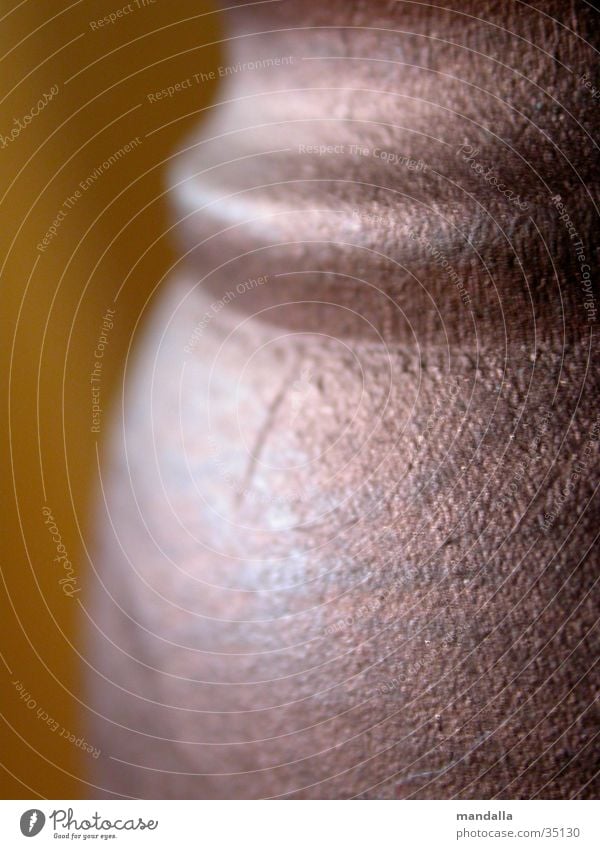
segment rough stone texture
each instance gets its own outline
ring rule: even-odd
[[[105,753],[93,778],[105,794],[150,797],[447,798],[589,797],[597,794],[596,624],[598,417],[595,326],[583,304],[579,261],[550,196],[562,195],[593,267],[594,172],[588,133],[595,129],[588,92],[572,81],[592,63],[591,50],[548,15],[592,39],[592,11],[553,2],[534,7],[458,3],[459,13],[410,4],[301,4],[283,3],[255,18],[242,9],[231,12],[236,61],[294,54],[292,65],[232,75],[210,122],[181,156],[171,175],[186,268],[167,285],[137,354],[103,467],[106,503],[98,512],[97,583],[89,595],[92,617],[90,699],[97,713],[94,735]],[[478,158],[529,204],[524,212],[493,188],[455,152],[463,142],[481,149]],[[428,165],[422,172],[347,151],[351,143],[399,153]],[[300,143],[344,146],[323,156],[299,153]],[[235,286],[263,274],[267,281],[239,292]],[[449,277],[450,266],[465,285],[461,291]]]

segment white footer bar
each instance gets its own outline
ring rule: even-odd
[[[472,847],[569,847],[583,849],[600,847],[600,803],[593,801],[330,801],[69,801],[12,800],[0,802],[0,845],[6,847],[78,844],[83,845],[148,846],[235,849],[364,849],[371,847]]]

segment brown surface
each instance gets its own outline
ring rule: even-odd
[[[92,657],[101,675],[88,678],[94,708],[106,718],[88,726],[106,755],[95,762],[98,793],[118,796],[395,798],[588,797],[598,793],[594,666],[598,653],[594,597],[598,420],[596,346],[579,286],[573,245],[548,198],[562,194],[590,255],[597,181],[588,132],[597,131],[597,110],[588,91],[573,81],[591,66],[595,14],[581,5],[567,16],[564,4],[544,3],[542,11],[577,29],[581,39],[527,5],[459,4],[463,14],[409,4],[286,3],[266,6],[265,18],[232,11],[231,63],[293,54],[296,63],[233,75],[201,136],[195,135],[171,172],[174,210],[190,217],[176,228],[187,257],[163,293],[127,374],[123,410],[115,410],[113,441],[102,464],[109,511],[100,506],[96,550],[99,573],[86,598],[104,636],[92,630]],[[428,165],[423,173],[350,153],[300,154],[298,144],[355,144],[403,153]],[[471,171],[455,152],[466,141],[529,206],[525,215]],[[466,305],[421,239],[440,249],[467,285],[471,304]],[[214,302],[242,281],[265,275],[269,281],[214,308]],[[569,495],[552,524],[543,525],[568,483]]]
[[[84,583],[89,564],[83,552],[90,482],[96,467],[96,438],[90,431],[90,370],[104,312],[124,282],[103,376],[102,403],[108,409],[132,328],[147,297],[149,282],[169,267],[174,256],[165,237],[162,164],[185,129],[197,122],[215,90],[210,82],[163,104],[143,104],[147,93],[218,63],[218,46],[201,47],[219,40],[218,20],[207,4],[184,0],[171,4],[161,1],[100,32],[91,31],[89,21],[106,15],[119,4],[103,0],[76,4],[55,0],[49,2],[2,5],[2,114],[0,131],[4,136],[56,82],[60,92],[14,141],[0,150],[3,192],[1,242],[4,323],[1,341],[3,416],[2,478],[5,492],[2,539],[2,654],[9,669],[0,662],[3,691],[1,792],[5,798],[89,796],[85,781],[90,756],[59,736],[62,728],[82,734],[81,653],[85,652],[76,602],[62,593],[54,543],[43,522],[42,468],[46,490],[46,503],[51,507],[80,583]],[[132,138],[176,119],[180,119],[158,132],[91,186],[62,223],[59,231],[28,280],[38,253],[36,247],[66,200],[95,167]],[[12,681],[21,681],[37,705],[29,710],[20,698]],[[36,716],[39,708],[58,724],[56,732]],[[5,418],[10,370],[10,432]]]

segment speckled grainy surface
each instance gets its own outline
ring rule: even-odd
[[[174,217],[191,214],[175,230],[189,256],[164,288],[127,379],[103,460],[104,502],[98,508],[95,585],[89,592],[93,672],[88,675],[96,741],[106,755],[95,764],[99,795],[151,797],[464,798],[590,797],[598,791],[594,662],[598,656],[595,534],[599,431],[595,329],[583,307],[573,246],[549,197],[561,193],[591,256],[594,171],[582,134],[591,114],[582,92],[571,94],[552,57],[514,44],[529,35],[579,72],[590,60],[578,41],[530,7],[508,14],[495,3],[477,4],[477,19],[419,7],[333,3],[330,20],[359,29],[301,29],[323,24],[319,4],[283,4],[282,18],[246,18],[241,10],[231,12],[233,33],[274,29],[262,35],[237,39],[237,57],[296,55],[294,65],[232,77],[212,119],[172,168]],[[455,150],[468,141],[529,206],[519,210],[468,168]],[[421,172],[348,151],[351,143],[400,152],[428,166]],[[316,156],[300,153],[299,144],[338,144],[345,152]],[[579,5],[568,22],[590,37],[588,13]],[[567,96],[580,125],[555,105]],[[345,59],[343,81],[335,70],[334,54]],[[449,281],[449,265],[464,283],[463,291]],[[543,9],[559,16],[565,5],[549,3]],[[445,266],[436,260],[427,244],[444,253]]]

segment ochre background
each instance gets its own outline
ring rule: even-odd
[[[2,225],[0,229],[3,330],[1,335],[4,510],[0,676],[2,680],[2,797],[84,798],[91,793],[85,782],[86,755],[35,716],[38,706],[67,730],[82,734],[81,665],[77,652],[84,649],[78,603],[61,592],[55,547],[40,512],[45,503],[51,508],[81,585],[89,565],[84,549],[96,459],[96,436],[91,433],[90,372],[103,314],[124,282],[104,363],[101,400],[105,412],[119,387],[120,368],[135,324],[157,280],[167,271],[174,258],[166,229],[164,162],[184,135],[204,116],[216,92],[215,83],[197,84],[160,103],[149,104],[146,95],[199,72],[215,70],[221,62],[221,21],[213,6],[201,0],[158,0],[95,32],[88,23],[122,7],[125,3],[63,0],[41,3],[32,1],[2,5],[0,31],[2,60],[0,134],[9,135],[15,117],[22,117],[54,83],[60,92],[15,140],[0,150]],[[66,199],[95,167],[137,135],[144,143],[101,176],[69,212],[46,251],[40,255],[36,247]],[[28,710],[14,683],[20,680],[37,704]]]

